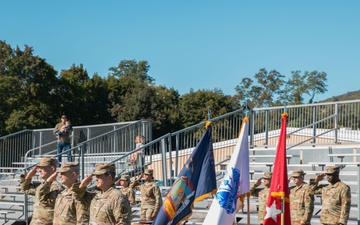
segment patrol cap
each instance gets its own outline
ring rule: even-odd
[[[265,172],[263,176],[262,177],[262,178],[267,179],[271,179],[272,177],[272,172]]]
[[[299,170],[294,170],[292,174],[292,177],[297,177],[307,174],[301,169],[297,169]]]
[[[40,167],[53,166],[57,167],[58,162],[57,159],[50,157],[43,157],[37,165],[38,166]]]
[[[153,175],[153,170],[151,169],[146,169],[144,173],[144,174],[149,175]]]
[[[78,173],[79,169],[79,163],[77,162],[64,162],[64,164],[63,162],[61,166],[57,171],[57,172],[61,172],[59,173],[70,171],[68,170],[77,171]]]
[[[328,174],[334,174],[332,173],[338,172],[339,174],[340,170],[340,167],[338,166],[329,166],[331,167],[327,167],[325,173]]]
[[[130,180],[130,176],[128,175],[122,175],[120,179],[121,180],[125,181],[129,181]]]
[[[97,164],[95,168],[95,171],[91,174],[96,175],[101,175],[103,174],[112,172],[115,173],[115,164],[113,163],[100,163],[102,164]]]

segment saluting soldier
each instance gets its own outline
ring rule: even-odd
[[[58,170],[46,180],[48,186],[56,180],[58,173],[60,173],[60,177],[61,183],[65,186],[65,190],[58,193],[55,204],[54,211],[54,225],[64,225],[89,224],[89,209],[87,205],[80,201],[75,200],[72,190],[80,185],[78,181],[79,167],[79,162],[64,162]],[[49,192],[47,187],[40,195],[45,195]]]
[[[320,218],[320,222],[325,225],[327,224],[346,225],[348,220],[351,204],[351,191],[349,186],[339,180],[340,166],[332,166],[326,168],[325,174],[317,175],[315,179],[310,179],[310,185],[313,185],[313,189],[315,194],[322,194],[322,210]],[[329,184],[325,186],[319,186],[318,182],[322,180],[326,173]]]
[[[79,187],[73,189],[75,196],[77,200],[81,200],[90,205],[90,219],[89,224],[96,225],[114,225],[112,224],[121,225],[130,225],[131,221],[131,211],[129,202],[126,196],[114,187],[115,169],[115,164],[111,163],[102,163],[96,165],[94,172],[85,178],[81,183]],[[96,176],[95,180],[96,182],[97,190],[93,192],[86,191],[86,187],[89,185],[92,180],[92,176]]]
[[[141,200],[140,213],[140,219],[150,221],[154,220],[162,204],[162,199],[160,189],[157,184],[153,181],[153,170],[151,169],[146,169],[144,173],[142,174],[132,183],[130,185],[133,189],[140,190],[142,198]],[[145,179],[145,183],[141,184],[138,182],[144,177]]]
[[[290,187],[290,203],[291,221],[291,225],[310,225],[311,220],[314,208],[314,197],[310,189],[309,185],[304,182],[304,177],[306,173],[301,169],[297,170],[294,170],[291,176],[295,186]]]
[[[128,199],[131,205],[135,204],[135,192],[130,186],[129,188],[130,182],[130,176],[128,175],[122,175],[120,179],[114,183],[117,185],[120,184],[121,186],[120,190]]]
[[[20,187],[25,194],[36,196],[34,198],[34,206],[33,213],[30,225],[53,225],[53,218],[55,202],[56,196],[59,191],[63,190],[62,185],[57,181],[52,182],[51,184],[47,184],[46,179],[56,172],[58,162],[55,158],[47,157],[43,157],[40,161],[35,167],[30,170],[28,174],[22,174],[20,177]],[[39,172],[39,176],[43,181],[40,183],[33,183],[32,179],[36,174],[37,170]],[[48,189],[48,193],[44,197],[41,193],[45,187]],[[42,198],[42,201],[39,199]]]
[[[264,218],[266,214],[266,206],[270,189],[272,174],[271,172],[265,172],[263,176],[258,179],[255,183],[251,185],[250,192],[252,196],[257,196],[259,200],[258,217],[258,223],[261,225],[264,223]],[[262,179],[265,187],[263,188],[256,188],[261,185],[261,184]]]

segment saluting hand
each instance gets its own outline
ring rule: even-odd
[[[324,179],[325,174],[317,174],[315,178],[315,182],[318,182]]]
[[[59,172],[56,172],[54,173],[50,176],[48,178],[46,181],[46,182],[50,183],[54,181],[55,180],[56,180],[58,173]]]
[[[261,177],[259,178],[258,178],[255,184],[255,186],[260,186],[261,185],[262,177]]]
[[[92,180],[92,176],[94,175],[91,174],[89,175],[83,179],[80,185],[79,184],[79,188],[83,188],[88,186]]]
[[[32,168],[29,172],[26,177],[26,179],[29,179],[35,176],[37,171],[37,166],[36,166]]]

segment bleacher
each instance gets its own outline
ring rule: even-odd
[[[332,165],[342,165],[340,179],[351,187],[352,195],[352,203],[349,225],[358,224],[359,180],[358,164],[359,160],[360,136],[359,128],[347,129],[338,129],[333,122],[335,117],[339,118],[337,122],[348,128],[355,122],[340,119],[349,113],[345,110],[360,105],[360,101],[355,102],[338,102],[333,104],[338,111],[331,110],[331,103],[296,106],[286,106],[289,113],[289,122],[287,144],[288,173],[301,168],[307,173],[304,179],[308,180],[324,170],[325,166]],[[144,131],[141,124],[133,129],[125,126],[121,129],[103,132],[97,132],[97,136],[92,136],[85,141],[77,144],[71,149],[75,161],[79,161],[81,165],[81,178],[85,177],[93,171],[95,164],[112,161],[116,164],[118,177],[126,173],[133,175],[141,172],[144,168],[137,168],[127,163],[128,156],[136,150],[133,141],[136,134],[143,133],[150,136],[151,131]],[[181,169],[199,140],[204,130],[205,122],[153,140],[149,137],[144,147],[146,150],[145,165],[154,170],[154,174],[162,188],[164,197],[171,182]],[[27,155],[7,163],[0,171],[0,224],[11,224],[17,221],[26,221],[32,214],[32,198],[21,193],[19,186],[19,177],[21,173],[28,171],[29,167],[35,164],[43,154],[55,156],[56,150],[38,147],[28,151]],[[279,125],[277,119],[263,120],[268,116],[272,118],[279,118],[284,108],[278,107],[263,109],[253,109],[253,113],[250,117],[253,124],[249,133],[250,155],[250,173],[251,181],[255,182],[264,172],[272,170],[275,154],[275,148],[279,131]],[[227,165],[227,161],[233,150],[243,117],[238,115],[244,115],[243,110],[237,110],[231,113],[212,119],[214,154],[218,184],[220,183]],[[195,204],[193,215],[188,220],[188,224],[201,224],[212,202],[211,197]],[[258,199],[251,196],[249,210],[247,206],[236,215],[239,224],[246,224],[247,211],[249,211],[251,224],[257,224],[257,211]],[[302,121],[300,126],[296,120],[304,111],[313,116],[313,110],[320,113],[316,121]],[[321,199],[316,196],[314,213],[312,224],[320,224],[319,219],[321,207]],[[139,219],[139,207],[133,207],[134,222]],[[63,160],[67,160],[64,152]]]

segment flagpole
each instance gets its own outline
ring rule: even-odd
[[[247,198],[247,225],[250,225],[250,199],[248,195]]]
[[[250,199],[248,195],[247,196],[247,225],[250,225]],[[248,106],[248,100],[246,103],[245,116],[248,117],[248,111],[249,113]]]
[[[282,201],[281,214],[281,225],[284,225],[285,215],[284,210],[285,212],[285,196],[283,196],[281,197]],[[284,113],[285,113],[287,112],[286,105],[284,107]]]
[[[284,210],[285,202],[285,197],[284,196],[280,198],[282,198],[282,208],[281,212],[282,210],[281,217],[281,225],[284,225],[284,220],[285,220],[284,216],[285,216]]]

